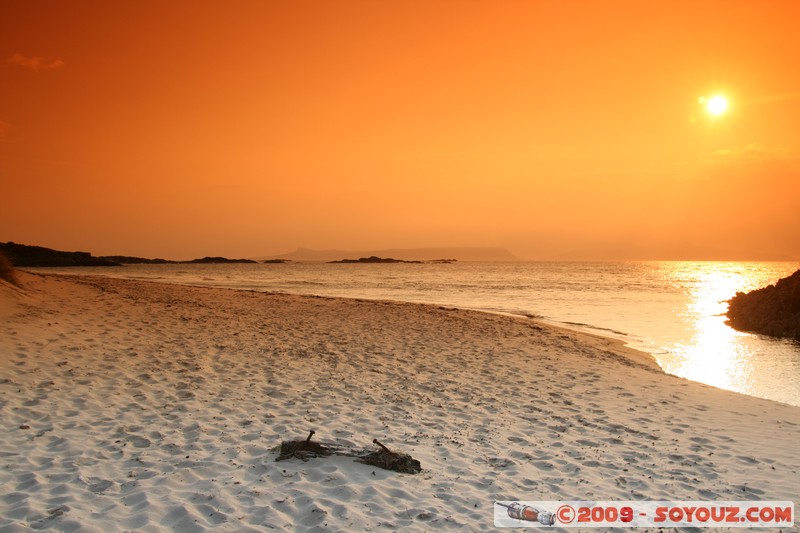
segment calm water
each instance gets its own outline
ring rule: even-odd
[[[58,269],[62,272],[87,273],[242,289],[431,303],[497,312],[529,315],[625,340],[629,346],[652,353],[666,372],[738,392],[800,405],[800,343],[737,332],[724,324],[725,301],[739,291],[747,291],[770,284],[800,268],[800,263],[725,262],[627,262],[623,263],[555,262],[525,263],[376,264],[343,264],[147,265],[112,268],[86,268]]]

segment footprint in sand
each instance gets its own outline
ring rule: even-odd
[[[132,443],[136,448],[146,448],[151,445],[151,441],[147,438],[136,435],[127,435],[127,437]]]
[[[703,499],[708,500],[715,500],[719,498],[719,494],[716,492],[710,490],[704,489],[702,489],[698,491],[698,495]]]
[[[760,496],[764,494],[764,491],[756,488],[750,487],[746,485],[739,485],[734,487],[738,491],[749,494],[754,494]]]
[[[124,505],[134,512],[139,512],[148,508],[150,505],[146,492],[141,491],[134,492],[123,497],[122,501]],[[125,486],[123,483],[122,487],[124,491]]]
[[[532,461],[532,463],[537,469],[542,470],[549,471],[554,469],[556,467],[551,462],[545,461]]]
[[[201,504],[196,507],[201,516],[204,516],[208,522],[212,525],[218,525],[227,522],[228,518],[226,514],[221,512],[213,507],[205,504]]]
[[[112,480],[95,479],[87,480],[88,489],[92,492],[98,494],[102,493],[109,489],[113,484]]]
[[[47,510],[48,515],[35,519],[31,524],[31,529],[47,529],[57,519],[69,511],[69,507],[65,505],[60,505],[60,506]]]
[[[514,464],[511,460],[503,458],[497,457],[490,457],[487,461],[492,467],[497,468],[506,468],[511,466]]]

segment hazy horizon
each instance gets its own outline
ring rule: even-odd
[[[291,251],[275,254],[253,254],[244,256],[228,255],[210,252],[202,252],[193,256],[161,255],[163,256],[143,255],[125,252],[100,253],[85,247],[70,249],[55,248],[37,243],[23,243],[11,239],[10,242],[31,246],[42,246],[61,252],[87,252],[96,257],[136,257],[148,259],[162,259],[179,262],[208,257],[224,257],[230,259],[247,259],[260,261],[274,259],[287,259],[300,262],[323,262],[341,259],[352,259],[369,256],[390,257],[395,259],[428,261],[453,258],[462,261],[517,262],[714,262],[799,262],[800,258],[787,256],[754,256],[733,258],[729,257],[628,257],[576,256],[565,253],[557,256],[531,258],[517,255],[510,249],[499,247],[454,247],[384,248],[367,250],[317,249],[298,247]]]
[[[251,257],[285,254],[297,248],[359,250],[437,247],[498,247],[527,260],[797,260],[800,256],[800,69],[797,2],[521,2],[265,2],[245,0],[229,5],[193,2],[65,3],[7,0],[0,11],[0,240],[92,253],[180,259],[206,256]]]

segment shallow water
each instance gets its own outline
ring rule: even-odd
[[[30,269],[34,270],[97,274],[239,289],[430,303],[531,316],[622,339],[630,346],[651,353],[666,372],[730,390],[800,406],[800,343],[734,331],[725,324],[726,301],[738,291],[747,291],[770,284],[800,268],[795,262],[568,262],[466,263],[446,264],[325,264],[135,265],[111,268]]]

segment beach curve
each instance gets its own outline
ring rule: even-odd
[[[791,499],[798,494],[796,442],[800,441],[800,408],[736,394],[664,374],[617,341],[513,317],[421,304],[354,300],[195,287],[108,278],[21,274],[24,292],[1,286],[0,403],[2,418],[0,483],[10,491],[0,501],[0,525],[8,530],[50,527],[63,530],[100,531],[115,529],[265,531],[273,529],[318,530],[491,530],[493,500],[622,499]],[[312,427],[320,439],[366,447],[375,438],[422,461],[423,472],[415,476],[382,471],[342,457],[275,463],[276,447],[283,440],[304,437]]]

